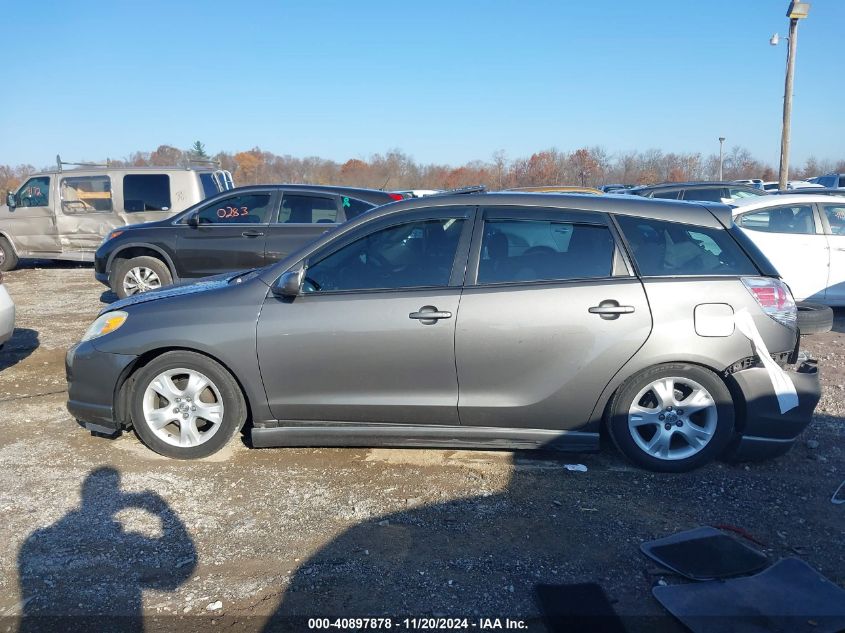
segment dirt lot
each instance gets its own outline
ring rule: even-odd
[[[109,297],[85,265],[31,264],[7,275],[7,286],[18,306],[18,330],[0,357],[0,508],[4,538],[0,544],[0,630],[16,629],[19,614],[145,615],[147,628],[201,629],[214,621],[219,628],[261,630],[269,618],[292,629],[306,624],[292,616],[408,616],[441,615],[521,618],[540,629],[535,585],[599,582],[633,631],[652,631],[658,617],[667,630],[679,630],[650,595],[654,583],[682,581],[654,567],[638,552],[639,542],[703,524],[727,524],[748,531],[773,559],[798,555],[840,586],[845,586],[845,509],[829,502],[845,474],[845,312],[839,310],[834,333],[806,338],[803,345],[820,361],[825,390],[814,424],[788,456],[770,462],[745,465],[715,464],[692,474],[667,476],[633,470],[608,446],[598,455],[563,455],[432,450],[250,449],[240,443],[212,459],[187,463],[159,458],[129,433],[114,441],[90,436],[66,413],[63,357]],[[588,472],[567,471],[570,463],[584,464]]]

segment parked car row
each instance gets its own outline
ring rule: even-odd
[[[26,180],[16,192],[9,192],[4,206],[0,207],[0,271],[13,270],[21,257],[92,262],[96,249],[109,232],[126,225],[164,219],[232,186],[231,174],[208,167],[167,168],[151,167],[118,168],[92,167],[63,171],[60,163],[56,170],[37,173]]]
[[[247,422],[253,446],[433,446],[596,449],[603,426],[623,454],[642,467],[665,471],[684,471],[721,456],[752,458],[784,453],[808,423],[820,394],[815,362],[797,363],[796,307],[789,289],[744,231],[734,226],[728,206],[617,196],[517,193],[469,193],[404,200],[359,214],[269,266],[133,296],[107,306],[67,357],[70,411],[92,431],[111,434],[131,427],[152,450],[175,458],[197,458],[219,451]],[[232,195],[266,196],[263,201],[225,204],[220,196],[173,220],[172,228],[189,237],[178,258],[197,250],[204,217],[219,218],[235,209],[236,231],[246,230],[239,219],[259,215],[266,234],[275,219],[294,216],[286,197],[307,195],[281,188],[239,190]],[[310,218],[347,219],[341,207],[310,205]],[[771,381],[780,370],[798,399],[784,402]]]
[[[107,285],[121,298],[181,281],[236,270],[256,268],[279,260],[333,228],[379,205],[402,199],[401,195],[374,190],[310,185],[266,185],[242,187],[216,195],[169,219],[121,228],[110,233],[95,252],[95,277]]]

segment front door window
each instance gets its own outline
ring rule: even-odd
[[[308,292],[344,291],[448,286],[460,234],[463,226],[463,219],[447,218],[410,222],[382,229],[347,245],[307,268],[303,291]]]
[[[27,207],[38,207],[49,206],[49,198],[50,180],[48,176],[38,177],[29,179],[19,190],[17,194],[17,198],[18,206]]]
[[[198,215],[198,221],[200,225],[265,224],[268,223],[271,210],[271,195],[267,193],[258,193],[254,194],[245,194],[219,200],[203,208]]]

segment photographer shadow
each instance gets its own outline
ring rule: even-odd
[[[50,526],[34,531],[19,549],[18,562],[22,615],[19,631],[93,630],[143,631],[142,591],[146,589],[173,591],[190,578],[196,566],[196,548],[183,523],[162,497],[153,492],[125,493],[120,490],[120,474],[113,468],[101,467],[88,474],[81,487],[81,505]],[[156,536],[126,530],[117,515],[126,510],[143,512],[144,520],[152,518],[159,528]]]

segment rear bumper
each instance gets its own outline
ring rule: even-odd
[[[106,353],[99,351],[89,342],[83,342],[71,348],[66,355],[66,374],[68,385],[68,397],[67,408],[72,415],[89,429],[99,432],[116,431],[121,429],[122,425],[115,411],[116,392],[121,376],[129,365],[135,360],[136,356]]]
[[[737,406],[737,433],[727,453],[728,458],[740,461],[770,458],[787,452],[811,421],[813,413],[821,395],[821,389],[818,370],[815,361],[805,361],[797,369],[786,372],[797,392],[800,405],[782,414],[768,373],[763,367],[755,367],[733,374],[734,387],[741,395],[740,402]]]

